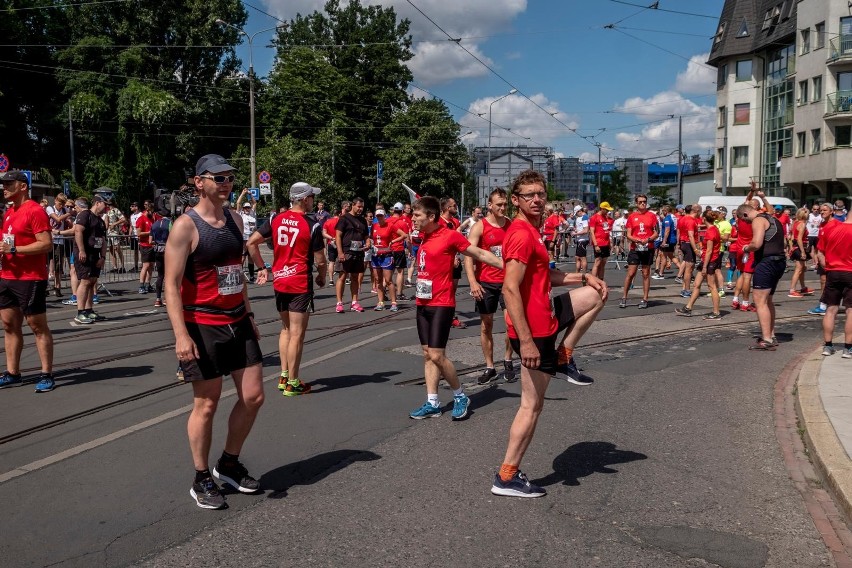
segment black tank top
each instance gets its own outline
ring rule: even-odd
[[[773,256],[779,256],[784,257],[785,253],[784,233],[783,226],[774,216],[763,213],[757,216],[766,219],[769,223],[769,227],[765,232],[763,246],[754,252],[754,262],[756,263],[766,257]]]
[[[184,307],[184,316],[187,321],[210,325],[229,324],[241,320],[245,313],[244,302],[242,293],[243,285],[242,263],[243,237],[230,211],[225,210],[225,225],[220,228],[215,228],[202,219],[193,209],[188,214],[197,229],[199,237],[196,249],[188,256],[181,289],[181,294]]]

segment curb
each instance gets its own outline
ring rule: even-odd
[[[852,519],[852,461],[846,453],[824,408],[819,390],[819,377],[823,358],[821,354],[822,346],[808,354],[799,373],[796,384],[795,407],[806,446],[814,466],[847,519]]]

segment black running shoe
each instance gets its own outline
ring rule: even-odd
[[[222,509],[226,504],[225,499],[214,480],[210,477],[206,477],[200,481],[193,483],[190,492],[191,496],[195,499],[197,506],[207,509]]]
[[[530,482],[524,473],[517,471],[512,479],[507,482],[502,481],[498,473],[495,477],[491,490],[492,494],[503,496],[530,498],[544,497],[547,493],[545,489]]]
[[[477,381],[477,385],[485,385],[497,380],[497,374],[496,369],[492,368],[486,368],[478,378]]]
[[[254,493],[260,490],[260,483],[249,475],[246,468],[238,461],[234,464],[224,463],[220,459],[213,471],[213,476],[242,493]]]
[[[512,361],[504,361],[504,378],[507,383],[512,383],[517,381],[517,377],[515,372],[514,365]]]

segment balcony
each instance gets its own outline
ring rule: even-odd
[[[826,112],[824,116],[824,120],[847,118],[852,117],[852,90],[844,90],[826,95]]]
[[[835,65],[852,64],[852,35],[846,33],[830,40],[829,45],[827,64],[830,66]]]

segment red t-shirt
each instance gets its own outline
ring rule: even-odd
[[[835,271],[852,272],[852,224],[843,222],[836,221],[827,225],[820,237],[819,243],[823,243],[823,251],[825,258],[825,267],[826,271]]]
[[[742,246],[739,242],[738,236],[739,234],[738,223],[733,223],[731,227],[731,232],[729,238],[729,249],[731,252],[740,253],[742,249]]]
[[[412,229],[412,224],[410,218],[404,215],[400,215],[399,217],[394,216],[389,221],[389,223],[393,224],[397,230],[401,230],[408,235]],[[405,250],[405,240],[401,240],[390,245],[393,252],[401,252]],[[396,233],[393,238],[396,238]]]
[[[50,221],[46,213],[37,202],[27,199],[16,209],[13,205],[8,208],[3,220],[3,239],[16,247],[21,247],[36,242],[36,235],[43,232],[51,233]],[[7,253],[2,256],[2,270],[0,274],[1,279],[31,281],[48,279],[47,264],[47,254],[27,255],[19,253],[14,255]]]
[[[543,233],[545,240],[553,240],[555,235],[556,230],[561,222],[561,218],[556,213],[552,213],[545,221],[543,227]]]
[[[313,260],[313,253],[322,249],[325,245],[319,222],[298,212],[287,211],[276,215],[259,232],[263,237],[272,239],[274,257],[271,276],[274,289],[278,292],[294,294],[306,293],[312,290]]]
[[[448,229],[455,230],[460,226],[460,222],[454,218],[450,218],[450,220],[446,220],[443,216],[439,216],[437,221],[439,225],[443,227]]]
[[[787,236],[789,232],[790,228],[790,217],[786,212],[782,212],[780,215],[776,214],[775,216],[781,224],[784,229],[784,235]]]
[[[339,219],[339,216],[333,216],[326,220],[323,229],[327,234],[332,235],[332,239],[326,239],[327,243],[332,243],[336,239],[334,239],[336,228],[337,223]]]
[[[610,234],[612,227],[612,220],[604,214],[597,213],[592,216],[589,222],[589,227],[590,231],[594,232],[595,240],[598,246],[610,246]]]
[[[140,232],[149,232],[148,236],[139,236],[139,246],[147,248],[152,246],[152,240],[150,235],[150,231],[153,224],[152,220],[148,218],[147,214],[143,213],[139,217],[136,222],[137,235]]]
[[[698,242],[698,229],[700,222],[698,219],[690,215],[684,215],[678,219],[677,223],[678,241],[681,242],[689,243],[688,231],[693,231],[696,242]]]
[[[711,262],[715,261],[719,258],[721,249],[721,234],[718,228],[714,225],[709,225],[703,236],[703,242],[705,250],[712,239],[713,243],[713,247],[710,260]],[[703,262],[703,255],[702,260]]]
[[[827,229],[832,228],[830,227],[836,223],[840,223],[836,219],[830,218],[827,222],[823,222],[823,223],[820,227],[816,247],[818,251],[825,253],[826,251],[824,247],[825,245],[825,241],[823,237]]]
[[[634,212],[629,215],[625,227],[625,236],[627,230],[631,229],[631,236],[635,239],[650,239],[653,235],[658,224],[658,219],[655,213],[647,211],[644,213]],[[648,242],[648,249],[651,250],[655,247],[652,240]],[[630,250],[636,250],[636,243],[631,240]]]
[[[504,262],[515,260],[526,265],[524,277],[520,285],[520,291],[524,304],[526,318],[532,337],[549,337],[557,332],[558,326],[550,296],[551,289],[549,263],[549,255],[538,230],[526,221],[516,220],[507,229],[502,248]],[[517,339],[517,335],[508,312],[506,316],[507,332],[510,337]]]
[[[453,266],[456,254],[465,251],[470,245],[469,241],[457,231],[448,229],[441,224],[438,229],[429,234],[423,234],[417,257],[418,267],[416,301],[417,305],[455,307],[455,300],[452,276]]]
[[[499,258],[502,258],[502,246],[504,242],[506,232],[512,222],[505,217],[505,225],[501,227],[493,225],[485,218],[480,221],[482,224],[482,233],[479,242],[478,247],[490,252]],[[495,268],[484,263],[476,262],[475,267],[476,278],[479,282],[494,283],[502,283],[504,280],[504,270]]]
[[[392,221],[387,221],[383,227],[380,223],[374,223],[372,226],[371,238],[373,239],[373,244],[376,248],[376,254],[386,254],[392,252],[390,242],[397,237],[397,224]]]
[[[737,228],[738,234],[736,244],[741,252],[742,248],[751,242],[753,235],[752,224],[744,220],[739,220],[737,223]]]
[[[796,220],[798,221],[793,222],[792,229],[790,236],[792,240],[791,248],[794,250],[798,249],[798,242],[797,238],[799,230],[801,226],[806,224],[805,221]],[[807,232],[805,232],[803,236],[803,241],[807,242]]]

